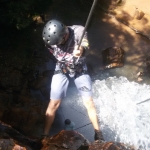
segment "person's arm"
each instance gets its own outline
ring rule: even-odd
[[[86,52],[89,48],[89,42],[87,38],[83,38],[82,43],[81,41],[81,46],[84,50],[83,49],[83,54],[84,56]]]
[[[80,46],[79,48],[79,45],[75,46],[74,52],[73,53],[75,57],[79,57],[85,55],[86,52],[89,48],[89,44],[87,36],[87,32],[85,32],[83,37],[82,42],[81,39],[82,35],[83,31],[84,31],[84,27],[82,26],[78,26],[78,27],[75,33],[78,38],[77,41],[77,43],[81,45]],[[80,40],[81,42],[81,44],[80,44]]]
[[[83,47],[83,51],[82,55],[86,55],[85,54],[89,48],[89,43],[87,35],[87,32],[85,31],[81,44],[82,49]],[[84,29],[84,27],[82,27],[82,32],[80,33],[83,33]],[[81,36],[82,36],[82,35],[81,34]],[[80,38],[81,38],[81,37],[80,36]]]
[[[82,56],[84,51],[84,47],[80,46],[79,48],[78,45],[76,45],[73,52],[73,56],[76,57],[81,57]]]

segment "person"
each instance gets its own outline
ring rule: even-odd
[[[80,25],[77,25],[67,26],[58,20],[52,19],[45,24],[42,35],[45,45],[48,49],[55,57],[57,60],[54,74],[52,78],[50,96],[50,101],[47,108],[46,113],[46,120],[45,124],[44,133],[45,136],[49,134],[50,129],[55,117],[55,114],[57,110],[61,103],[61,101],[66,95],[70,79],[73,79],[76,86],[80,95],[81,95],[83,102],[87,110],[89,118],[91,121],[95,131],[95,137],[94,135],[95,140],[103,140],[103,136],[98,123],[98,118],[96,113],[96,109],[92,98],[92,88],[91,79],[87,72],[87,67],[85,61],[85,51],[89,48],[89,44],[86,31],[84,35],[81,43],[79,47],[79,42],[81,38],[84,31],[84,27]]]

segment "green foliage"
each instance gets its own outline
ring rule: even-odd
[[[52,1],[53,0],[2,0],[0,3],[0,10],[1,18],[0,18],[2,23],[9,25],[14,26],[18,29],[22,29],[30,25],[33,21],[33,17],[42,14],[44,14],[44,11],[51,5]]]

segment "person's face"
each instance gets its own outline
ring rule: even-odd
[[[63,38],[61,43],[57,45],[63,45],[67,40],[67,34],[65,34]]]
[[[61,45],[65,44],[65,43],[67,40],[69,36],[69,30],[67,29],[68,30],[66,34],[64,36],[60,44],[57,45]]]

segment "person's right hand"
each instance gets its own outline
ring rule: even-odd
[[[78,45],[76,45],[74,50],[73,51],[73,56],[76,57],[80,57],[83,53],[84,48],[81,46],[80,46],[78,50]]]

